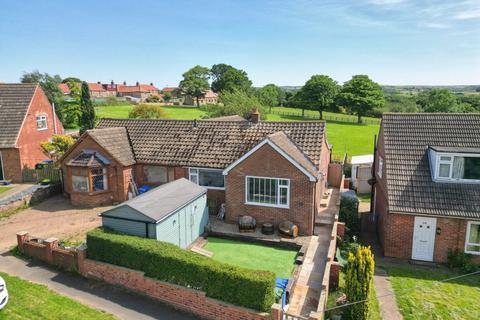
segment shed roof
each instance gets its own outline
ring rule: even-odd
[[[158,222],[172,214],[178,210],[206,193],[207,189],[196,184],[184,178],[182,178],[155,188],[102,213],[102,216],[113,216],[117,208],[127,206],[149,218],[153,222]]]
[[[389,114],[383,114],[382,125],[384,143],[388,201],[390,211],[395,212],[457,217],[468,218],[480,218],[480,184],[446,183],[433,181],[430,169],[428,154],[429,146],[434,146],[438,150],[452,152],[456,151],[461,153],[467,150],[478,150],[480,146],[480,113],[473,114],[445,113]]]

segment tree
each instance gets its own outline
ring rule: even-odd
[[[247,74],[244,70],[237,69],[232,66],[225,64],[214,64],[210,70],[210,74],[212,79],[212,83],[211,87],[213,91],[218,93],[224,91],[232,91],[235,89],[246,91],[251,87],[252,83],[249,79]]]
[[[254,108],[258,108],[262,116],[266,113],[266,109],[264,105],[259,101],[257,97],[251,94],[246,92],[239,89],[234,89],[233,91],[229,91],[221,92],[219,96],[219,104],[215,105],[207,105],[206,108],[209,117],[216,117],[234,115],[239,115],[247,119],[251,118],[251,113]]]
[[[349,252],[347,261],[345,285],[345,289],[348,302],[354,302],[367,300],[372,297],[374,266],[375,266],[374,257],[369,247],[360,246],[355,252]],[[365,302],[354,304],[348,307],[346,311],[350,319],[355,320],[367,320],[370,310],[370,305],[368,301]]]
[[[75,77],[66,77],[68,78],[64,78],[61,82],[63,83],[67,83],[72,82],[80,84],[82,82],[79,78]]]
[[[87,82],[82,82],[81,91],[80,107],[81,111],[81,125],[80,134],[83,134],[86,130],[93,129],[95,125],[95,111],[91,100],[90,93]]]
[[[47,73],[40,73],[37,69],[32,72],[25,72],[20,79],[21,83],[36,83],[40,84],[50,103],[59,104],[63,99],[63,94],[60,89],[58,85],[62,82],[61,76],[57,75],[52,76]]]
[[[172,98],[172,93],[170,92],[164,92],[163,94],[163,98],[164,102],[169,102]]]
[[[458,103],[457,99],[454,94],[447,89],[433,89],[428,92],[419,95],[417,101],[417,102],[422,108],[424,112],[456,112],[458,107]]]
[[[271,112],[271,108],[280,105],[281,102],[283,98],[283,91],[278,87],[274,84],[268,84],[263,87],[259,89],[256,91],[256,95],[262,104],[269,107],[270,112]]]
[[[40,144],[41,148],[54,160],[56,161],[61,158],[66,151],[76,142],[71,136],[67,135],[53,135],[50,141],[45,141]]]
[[[165,113],[162,108],[158,105],[153,105],[142,104],[135,106],[129,114],[129,118],[144,119],[156,119],[163,118],[165,117]]]
[[[196,98],[197,106],[199,106],[199,98],[203,96],[209,88],[209,69],[198,65],[189,70],[183,74],[183,79],[180,83],[179,87],[186,94]]]
[[[350,81],[345,82],[338,96],[338,103],[342,105],[351,112],[357,115],[358,119],[358,123],[362,123],[362,117],[376,108],[382,108],[385,103],[384,94],[379,84],[373,81],[366,75],[354,75]]]
[[[323,112],[330,107],[333,103],[336,96],[338,90],[338,86],[337,82],[332,79],[328,76],[324,75],[313,75],[305,84],[300,90],[300,102],[303,104],[309,109],[318,111],[321,119],[323,119]]]

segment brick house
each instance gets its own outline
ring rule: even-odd
[[[330,154],[325,135],[325,123],[313,121],[305,122],[259,122],[259,113],[254,113],[252,121],[237,117],[195,121],[172,120],[102,119],[97,128],[86,132],[80,139],[62,158],[65,176],[65,191],[76,205],[94,205],[103,203],[120,202],[127,200],[131,179],[138,185],[156,186],[181,178],[185,178],[207,188],[208,205],[211,214],[216,214],[221,203],[225,203],[227,222],[237,222],[240,215],[250,215],[255,217],[258,223],[271,222],[277,225],[282,221],[289,220],[297,224],[301,234],[312,235],[315,215],[320,208],[320,201],[325,190]]]
[[[212,91],[213,90],[208,90],[203,96],[199,97],[198,101],[199,105],[212,104],[217,104],[218,102],[218,94]],[[189,105],[195,105],[197,104],[197,100],[196,98],[189,95],[185,95],[184,104]]]
[[[436,114],[421,113],[417,114],[383,114],[375,160],[374,217],[385,256],[427,261],[446,262],[449,249],[458,250],[474,255],[474,261],[480,263],[480,114]]]
[[[158,90],[152,83],[148,84],[140,84],[138,81],[134,86],[128,85],[116,85],[117,95],[120,97],[132,97],[137,99],[142,102],[152,95],[160,96]]]
[[[112,96],[116,96],[116,92],[114,91],[108,90],[99,82],[95,83],[87,83],[90,93],[92,99],[95,100],[102,100],[108,97]],[[58,86],[62,93],[67,96],[71,94],[71,91],[67,84],[61,82]],[[77,83],[78,87],[81,87],[81,83]]]
[[[54,110],[40,86],[36,84],[0,84],[0,180],[11,180],[16,183],[22,182],[22,170],[25,168],[34,168],[36,163],[49,159],[48,155],[44,153],[40,146],[41,142],[49,140],[54,133],[63,134],[64,130],[60,121],[54,112]]]

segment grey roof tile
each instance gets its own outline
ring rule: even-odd
[[[87,130],[88,135],[90,136],[100,145],[108,152],[118,161],[123,165],[127,166],[131,165],[135,163],[135,159],[131,148],[128,135],[126,129],[123,127],[114,127],[110,128],[96,129],[91,130]]]

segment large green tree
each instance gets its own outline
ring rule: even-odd
[[[219,96],[219,104],[215,105],[211,105],[207,106],[207,112],[209,117],[216,117],[234,115],[239,115],[249,120],[252,110],[255,108],[259,109],[262,116],[267,112],[266,108],[259,100],[256,96],[252,94],[239,89],[234,89],[233,91],[229,91],[221,92]]]
[[[349,111],[357,115],[358,119],[358,123],[362,123],[362,116],[364,116],[376,108],[382,108],[385,103],[384,93],[379,84],[373,81],[366,75],[354,75],[350,81],[345,82],[338,96],[338,103],[345,107]]]
[[[456,96],[452,92],[447,89],[439,89],[435,88],[427,92],[422,93],[418,95],[417,99],[417,103],[420,105],[424,112],[454,112],[458,111],[458,101]]]
[[[95,125],[95,110],[93,104],[91,100],[89,88],[87,82],[82,82],[81,91],[80,105],[81,113],[81,125],[80,134],[84,133],[86,130],[93,129]]]
[[[233,66],[225,64],[214,64],[210,70],[212,81],[211,87],[214,92],[231,91],[235,89],[246,91],[251,88],[252,82],[250,81],[246,72],[242,70],[233,67]]]
[[[300,102],[305,105],[308,109],[318,111],[319,113],[320,119],[323,119],[323,111],[324,111],[331,107],[338,91],[338,83],[328,76],[324,75],[313,75],[305,84],[300,90]]]
[[[195,98],[197,102],[197,106],[199,106],[199,98],[203,96],[209,89],[209,82],[208,82],[210,74],[208,68],[197,65],[189,70],[183,74],[183,79],[180,83],[179,88],[185,93]]]
[[[21,83],[36,83],[40,84],[50,103],[59,104],[63,99],[63,94],[60,89],[58,85],[63,81],[59,75],[54,75],[52,76],[47,73],[40,73],[37,69],[32,72],[28,72],[24,73],[20,79]]]
[[[271,108],[279,105],[283,102],[284,96],[284,92],[279,87],[274,84],[268,84],[263,87],[255,91],[258,98],[262,104],[269,107],[271,112]]]

